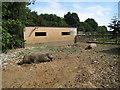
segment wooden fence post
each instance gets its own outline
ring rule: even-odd
[[[104,45],[105,40],[103,39],[105,39],[103,34],[102,33],[103,43]]]
[[[74,39],[74,44],[78,43],[77,42],[77,36],[79,35],[76,35]]]
[[[116,45],[118,42],[118,38],[117,33],[115,37],[116,37]]]

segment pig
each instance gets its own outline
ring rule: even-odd
[[[85,50],[90,49],[97,47],[97,44],[93,43],[89,44],[85,49]]]
[[[39,53],[35,54],[29,54],[24,56],[22,61],[21,61],[16,64],[20,65],[25,64],[29,64],[39,62],[48,62],[53,60],[53,56],[48,53],[44,54],[40,54]]]

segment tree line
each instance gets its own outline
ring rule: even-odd
[[[107,28],[104,26],[98,26],[98,24],[93,18],[89,18],[84,21],[85,22],[80,22],[80,20],[77,14],[78,13],[72,12],[68,12],[68,13],[63,16],[65,17],[60,17],[54,14],[42,14],[38,15],[37,12],[33,11],[30,10],[27,6],[31,4],[31,2],[3,2],[2,5],[2,50],[3,52],[7,52],[8,49],[12,49],[19,48],[23,47],[23,46],[25,42],[23,38],[24,27],[27,26],[45,26],[62,27],[77,27],[78,29],[78,31],[82,31],[82,32],[91,34],[94,33],[99,34],[103,34],[107,32]]]
[[[31,13],[30,9],[29,12],[27,16],[27,21],[26,26],[37,26],[35,25],[40,26],[48,26],[63,27],[77,27],[78,31],[82,31],[82,32],[91,34],[95,33],[98,34],[105,34],[107,32],[107,28],[104,26],[98,26],[98,24],[93,18],[89,18],[84,21],[85,22],[80,22],[80,20],[77,14],[78,13],[72,12],[73,13],[69,12],[68,13],[63,16],[65,17],[60,17],[54,14],[42,14],[38,15],[37,12],[33,11]]]

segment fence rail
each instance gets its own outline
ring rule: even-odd
[[[109,43],[116,44],[120,44],[120,35],[77,35],[75,38],[75,42],[74,40],[75,43],[80,42],[89,42],[102,43]]]

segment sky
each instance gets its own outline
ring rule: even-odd
[[[97,25],[101,26],[103,25],[108,26],[111,21],[111,18],[112,20],[113,16],[117,16],[118,14],[118,2],[92,2],[94,1],[89,2],[85,2],[81,1],[83,2],[78,1],[76,2],[75,0],[71,2],[67,0],[68,1],[63,1],[63,0],[60,2],[53,0],[54,1],[50,0],[52,1],[41,2],[37,1],[35,3],[28,6],[32,11],[36,11],[39,14],[46,14],[44,13],[51,14],[56,14],[57,16],[64,17],[65,13],[66,15],[68,11],[77,13],[81,22],[87,20],[85,19],[91,18],[95,19],[95,21],[99,24]]]

